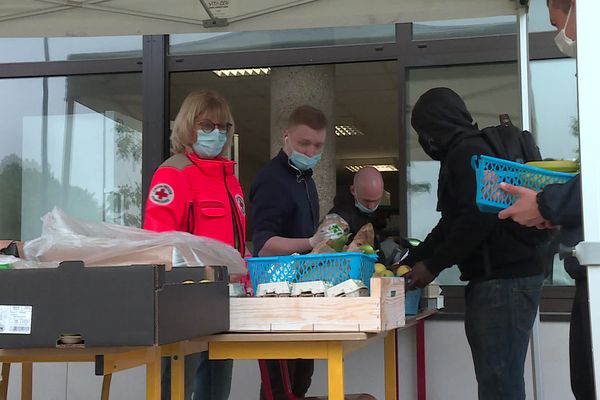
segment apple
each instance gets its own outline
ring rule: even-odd
[[[402,265],[398,267],[396,271],[396,276],[403,276],[407,273],[411,271],[411,268],[407,265]]]
[[[359,248],[363,253],[368,254],[375,254],[376,252],[376,251],[372,246],[367,244],[364,244],[359,247]]]
[[[380,273],[387,270],[387,268],[384,264],[380,263],[375,263],[374,266],[374,271],[378,273]]]
[[[391,270],[387,270],[387,268],[385,271],[381,272],[381,276],[384,277],[393,277],[394,275],[394,274]]]

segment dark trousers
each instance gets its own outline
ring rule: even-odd
[[[311,384],[311,380],[314,370],[314,360],[301,359],[295,360],[287,360],[288,372],[290,379],[291,388],[294,395],[298,398],[304,398]],[[283,384],[279,360],[267,360],[266,364],[274,400],[288,400]],[[262,386],[261,385],[261,400],[266,400]]]
[[[498,279],[467,284],[465,294],[465,331],[471,350],[478,387],[478,396],[480,400],[525,400],[524,365],[533,323],[537,312],[542,285],[544,276],[540,275],[522,278]]]
[[[595,391],[590,326],[590,321],[588,297],[588,288],[587,279],[576,280],[576,291],[571,313],[569,341],[570,375],[572,392],[577,400],[591,400],[595,399]]]
[[[230,394],[233,360],[209,360],[207,351],[185,356],[184,400],[227,400]],[[169,357],[163,357],[162,362],[161,397],[162,400],[170,400],[171,396],[171,361]]]

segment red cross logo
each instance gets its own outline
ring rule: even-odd
[[[154,203],[160,205],[168,205],[173,201],[174,197],[174,192],[170,185],[163,183],[155,185],[151,190],[150,195],[150,200]]]
[[[246,215],[245,205],[243,197],[239,194],[236,194],[235,199],[238,207],[244,216]]]

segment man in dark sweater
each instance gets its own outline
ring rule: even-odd
[[[288,255],[294,253],[307,253],[317,244],[326,238],[324,230],[317,232],[319,221],[319,201],[316,186],[312,176],[312,170],[319,160],[325,144],[327,121],[323,113],[314,107],[306,105],[295,109],[289,117],[287,127],[283,133],[284,147],[258,174],[250,189],[250,201],[252,206],[253,228],[252,237],[255,256],[271,256]],[[310,385],[314,367],[314,360],[287,360],[292,392],[296,396],[303,399]],[[281,377],[278,360],[267,361],[267,367],[274,400],[287,400]]]
[[[372,167],[364,167],[355,173],[353,183],[348,190],[336,195],[334,199],[334,206],[329,212],[329,214],[334,213],[339,215],[349,224],[350,232],[355,235],[361,227],[368,223],[374,223],[375,214],[384,194],[384,183],[380,172],[376,169]]]
[[[405,277],[409,280],[409,287],[423,287],[429,283],[445,268],[458,264],[462,280],[468,281],[465,292],[465,330],[471,350],[478,387],[479,399],[486,400],[504,399],[525,400],[524,365],[531,330],[537,310],[544,276],[542,266],[537,262],[536,246],[542,239],[541,232],[534,228],[525,228],[511,221],[501,221],[493,214],[480,213],[476,205],[476,182],[470,159],[474,155],[493,155],[490,147],[476,125],[461,98],[449,88],[434,88],[422,95],[414,106],[411,123],[419,136],[419,142],[424,150],[431,158],[440,162],[437,209],[441,212],[441,218],[437,225],[421,244],[410,252],[404,263],[414,267]]]

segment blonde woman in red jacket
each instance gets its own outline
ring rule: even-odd
[[[158,232],[169,231],[182,231],[219,240],[237,249],[243,257],[245,253],[245,203],[241,186],[234,174],[234,162],[225,158],[224,154],[232,140],[234,123],[229,105],[221,95],[213,91],[205,90],[190,93],[183,102],[175,120],[170,140],[173,154],[154,173],[146,205],[144,228]],[[195,400],[226,400],[230,395],[232,360],[209,361],[206,352],[186,357],[186,399],[190,399],[193,391]],[[170,368],[164,367],[162,399],[170,399]],[[195,376],[187,376],[196,369]]]

